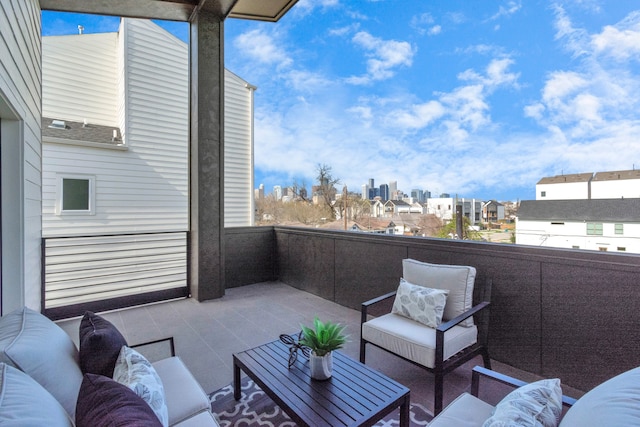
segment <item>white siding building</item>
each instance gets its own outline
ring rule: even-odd
[[[516,244],[606,251],[640,253],[640,198],[630,199],[555,200],[543,201],[521,201],[516,222]]]
[[[0,11],[0,122],[0,179],[2,236],[1,293],[2,315],[25,305],[35,310],[40,310],[41,232],[41,129],[41,92],[40,77],[41,55],[40,37],[41,29],[40,9],[38,0],[2,0]]]
[[[593,173],[585,173],[555,176],[542,178],[536,185],[536,200],[574,200],[595,199],[640,198],[640,170],[625,170],[623,171],[612,171]]]
[[[43,143],[42,234],[47,239],[45,280],[47,307],[186,287],[187,232],[189,228],[189,88],[188,45],[149,20],[122,19],[119,32],[112,33],[43,37],[43,98],[42,125]],[[225,69],[225,226],[253,226],[253,87]],[[86,273],[76,273],[81,262]]]

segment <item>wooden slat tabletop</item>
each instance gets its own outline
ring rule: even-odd
[[[277,340],[234,355],[234,392],[236,399],[240,399],[240,370],[244,371],[277,404],[297,423],[302,426],[371,426],[396,408],[401,408],[401,425],[408,425],[409,397],[409,389],[395,381],[338,351],[334,351],[333,362],[333,375],[328,381],[311,380],[308,359],[300,353],[293,367],[288,368],[289,349],[285,344]]]

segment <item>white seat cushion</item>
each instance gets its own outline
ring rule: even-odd
[[[443,316],[443,321],[447,321],[471,309],[476,271],[475,267],[433,264],[422,262],[412,259],[403,259],[403,278],[407,281],[413,284],[435,289],[444,289],[449,290]],[[473,318],[469,318],[459,325],[469,327],[473,325]]]
[[[206,394],[179,357],[171,357],[153,363],[153,366],[161,380],[164,387],[166,403],[168,409],[169,425],[174,425],[183,421],[202,411],[210,411],[210,402]]]
[[[468,393],[462,393],[441,412],[433,421],[429,423],[429,427],[481,427],[486,420],[491,416],[494,407]]]
[[[365,322],[362,326],[362,336],[365,340],[426,367],[434,368],[435,362],[436,330],[397,314],[390,313]],[[477,326],[467,327],[456,326],[445,333],[444,356],[445,360],[467,347],[477,342]]]
[[[192,417],[177,424],[173,427],[218,427],[219,425],[215,417],[211,412],[205,411],[206,412],[201,412],[193,417]]]

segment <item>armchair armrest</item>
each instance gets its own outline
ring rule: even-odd
[[[443,333],[447,331],[460,323],[470,317],[484,309],[490,305],[490,302],[484,301],[474,306],[470,309],[465,312],[446,322],[439,325],[436,329],[438,333]]]
[[[361,306],[361,324],[367,322],[367,312],[369,307],[377,304],[395,296],[397,291],[393,291],[388,293],[372,299],[367,301],[363,302]]]
[[[512,377],[480,366],[475,366],[472,371],[472,377],[471,394],[478,398],[480,377],[484,377],[515,388],[520,387],[527,384],[527,382]],[[566,407],[570,407],[574,405],[576,401],[576,399],[563,395],[562,398],[562,404]]]
[[[163,338],[146,342],[144,342],[129,346],[132,348],[142,347],[156,344],[161,343],[167,341],[169,342],[171,356],[173,357],[176,355],[175,350],[174,338],[175,337],[171,336],[169,337]]]

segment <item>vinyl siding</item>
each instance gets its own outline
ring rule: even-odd
[[[14,217],[17,226],[3,233],[3,244],[14,236],[16,244],[11,247],[11,253],[7,253],[8,247],[3,252],[2,314],[24,305],[39,311],[41,296],[40,280],[41,204],[41,140],[40,136],[41,96],[41,46],[40,42],[41,24],[39,4],[37,0],[3,0],[0,5],[0,89],[0,102],[14,111],[19,120],[14,122],[19,136],[9,141],[6,135],[1,144],[15,144],[16,157],[8,160],[18,162],[19,175],[9,182],[3,181],[3,187],[8,185],[16,196],[15,203],[2,207],[3,216],[9,215]],[[2,115],[3,127],[7,116]]]
[[[224,182],[225,211],[224,222],[225,227],[249,226],[254,225],[253,204],[253,122],[252,90],[245,81],[225,69],[225,106],[224,153],[225,159]]]

